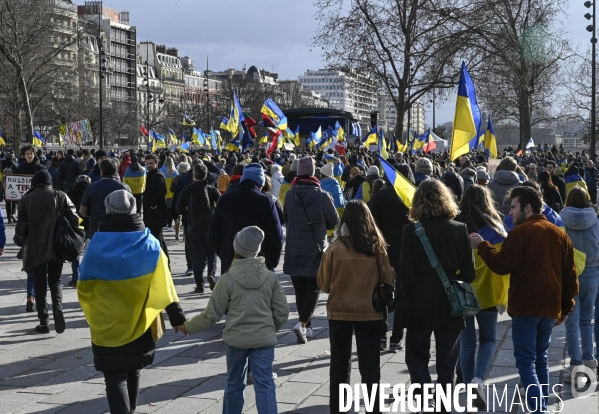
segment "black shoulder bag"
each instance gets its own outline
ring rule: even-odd
[[[377,312],[382,313],[387,306],[389,312],[393,312],[395,310],[394,287],[383,282],[382,275],[381,267],[379,261],[378,255],[375,253],[375,258],[377,266],[377,270],[379,278],[378,282],[375,286],[372,296],[372,303],[373,307]]]
[[[72,227],[69,222],[63,214],[58,202],[58,196],[56,191],[54,191],[55,206],[56,212],[56,223],[53,242],[54,249],[56,254],[61,260],[71,262],[77,260],[85,241],[85,234],[81,229]]]

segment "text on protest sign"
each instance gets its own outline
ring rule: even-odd
[[[92,133],[89,121],[86,119],[79,121],[68,124],[60,125],[60,135],[62,136],[63,142],[65,146],[70,145],[76,145],[88,143],[93,143],[93,138]]]
[[[6,175],[5,178],[5,201],[19,201],[26,192],[30,189],[31,185],[31,181],[33,176],[29,175]]]

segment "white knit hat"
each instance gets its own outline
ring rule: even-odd
[[[331,177],[332,179],[333,175],[334,166],[332,162],[330,162],[321,167],[320,169],[320,173],[322,176]]]

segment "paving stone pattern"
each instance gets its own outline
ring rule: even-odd
[[[37,334],[33,329],[38,323],[36,313],[25,313],[26,275],[21,270],[21,261],[16,259],[17,248],[12,242],[15,225],[7,225],[7,244],[4,256],[0,258],[0,413],[72,413],[99,414],[108,412],[103,376],[94,369],[89,329],[77,300],[76,290],[67,286],[72,271],[67,263],[63,270],[64,313],[67,323],[66,332],[56,335],[51,319],[51,334],[45,335]],[[225,347],[221,337],[224,320],[207,331],[187,337],[168,330],[158,344],[154,364],[142,371],[137,413],[221,413],[226,371]],[[282,264],[277,270],[291,309],[290,318],[278,334],[274,367],[279,412],[306,413],[328,413],[329,384],[328,379],[330,348],[325,308],[327,296],[321,294],[313,323],[315,336],[305,345],[298,345],[292,328],[298,319],[290,276],[282,274]],[[496,354],[486,383],[500,388],[507,384],[510,399],[519,380],[514,358],[509,317],[505,314],[500,317]],[[182,241],[175,242],[173,233],[165,233],[171,256],[173,277],[182,306],[190,318],[202,311],[208,303],[210,291],[207,285],[205,294],[193,294],[193,277],[184,275],[186,268]],[[550,410],[566,413],[599,413],[597,391],[588,399],[573,399],[569,386],[559,395],[562,401],[552,397]],[[383,352],[381,356],[382,382],[394,384],[410,382],[403,352],[393,353]],[[555,330],[550,350],[551,384],[559,384],[566,361],[565,331],[562,325]],[[244,413],[257,413],[253,385],[246,388]],[[354,344],[352,368],[352,384],[358,383],[360,378]],[[502,405],[496,403],[495,412],[506,412],[505,399]],[[434,348],[430,368],[434,375]],[[515,405],[513,412],[523,412]]]

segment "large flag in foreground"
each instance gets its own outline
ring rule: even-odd
[[[379,159],[383,168],[385,175],[388,177],[389,181],[393,186],[404,205],[409,209],[411,207],[414,196],[416,191],[416,187],[390,164],[384,159],[379,154]]]
[[[157,240],[145,229],[144,231],[126,232],[98,232],[90,242],[81,264],[80,277],[77,286],[79,301],[90,326],[92,343],[100,346],[113,347],[125,345],[140,337],[153,323],[165,307],[174,302],[179,302],[168,266],[168,261]]]
[[[465,62],[462,62],[462,66],[456,103],[456,109],[454,119],[450,157],[452,161],[464,154],[470,153],[470,141],[477,138],[481,119],[481,114],[477,102],[473,83],[467,70]]]

